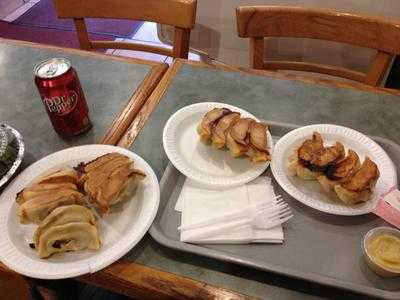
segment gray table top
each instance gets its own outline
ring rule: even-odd
[[[26,146],[26,155],[23,162],[24,167],[48,154],[61,149],[77,145],[99,143],[114,120],[128,103],[135,91],[152,69],[152,63],[147,64],[138,62],[104,58],[99,56],[81,53],[72,50],[57,50],[53,48],[7,43],[2,40],[0,44],[0,122],[5,122],[17,129],[23,135]],[[55,133],[42,103],[37,89],[34,83],[33,70],[35,64],[45,59],[60,56],[68,58],[78,73],[86,98],[93,127],[89,132],[78,137],[63,139]]]
[[[168,161],[162,146],[162,131],[165,123],[174,112],[187,105],[198,102],[210,101],[223,102],[235,105],[247,110],[261,119],[303,125],[321,123],[332,123],[350,127],[367,134],[386,137],[400,144],[400,102],[400,97],[394,95],[314,84],[209,68],[202,68],[186,64],[182,64],[153,112],[130,148],[148,161],[160,179],[167,165]],[[247,268],[165,248],[147,236],[140,244],[127,255],[127,259],[147,265],[252,296],[271,299],[309,299],[332,298],[361,299],[358,295],[310,283]]]

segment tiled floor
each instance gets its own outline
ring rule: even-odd
[[[151,45],[156,46],[162,46],[167,48],[171,48],[171,45],[167,45],[161,42],[157,34],[157,27],[156,23],[150,22],[145,22],[137,32],[129,39],[116,39],[116,41],[132,42]],[[115,55],[122,56],[152,60],[160,62],[172,63],[172,58],[168,56],[145,52],[128,50],[113,49],[109,49],[106,53]],[[194,52],[189,52],[189,60],[202,61],[208,61],[208,58]]]
[[[116,38],[116,41],[132,42],[152,45],[155,46],[162,46],[167,48],[171,48],[173,46],[162,43],[158,37],[157,32],[157,27],[156,23],[148,22],[144,22],[140,29],[130,38]],[[138,58],[160,62],[172,63],[172,58],[168,56],[145,52],[128,50],[113,49],[109,49],[105,52],[108,54],[137,58]],[[15,20],[41,0],[30,0],[24,5],[19,8],[15,11],[10,14],[3,19],[4,21],[11,22]],[[189,59],[199,61],[210,61],[206,56],[198,54],[194,52],[189,52]],[[74,36],[68,38],[76,39]],[[44,30],[43,28],[37,29],[40,30]],[[73,43],[74,46],[77,43]]]
[[[15,20],[23,14],[40,1],[41,0],[30,0],[25,3],[25,4],[21,6],[3,19],[4,21],[11,22]]]

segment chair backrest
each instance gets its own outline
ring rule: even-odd
[[[254,69],[285,70],[292,70],[316,72],[346,78],[375,86],[380,84],[386,71],[389,66],[394,54],[400,54],[400,23],[370,17],[335,11],[309,9],[305,8],[281,6],[244,6],[236,8],[238,36],[245,38],[250,38],[250,64]],[[339,42],[375,49],[377,53],[372,62],[367,73],[363,73],[329,65],[302,62],[284,61],[264,61],[264,37],[279,37],[308,38]]]
[[[82,49],[89,50],[97,48],[126,49],[151,52],[179,58],[187,58],[189,49],[190,30],[195,26],[197,0],[54,0],[55,5],[57,12],[59,18],[73,18],[77,32],[80,45]],[[91,41],[89,38],[84,18],[98,18],[125,19],[149,21],[174,26],[175,30],[174,41],[172,50],[162,47],[132,43],[108,41]]]

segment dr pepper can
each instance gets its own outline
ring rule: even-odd
[[[52,58],[37,64],[34,69],[35,81],[47,113],[56,132],[63,137],[68,137],[77,135],[90,129],[92,125],[88,115],[88,109],[84,94],[76,72],[71,65],[70,61],[64,58]]]

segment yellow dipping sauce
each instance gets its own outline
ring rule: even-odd
[[[382,234],[375,237],[371,238],[367,245],[367,251],[368,253],[374,261],[376,263],[384,268],[389,269],[400,272],[400,239],[394,235],[390,234]]]

